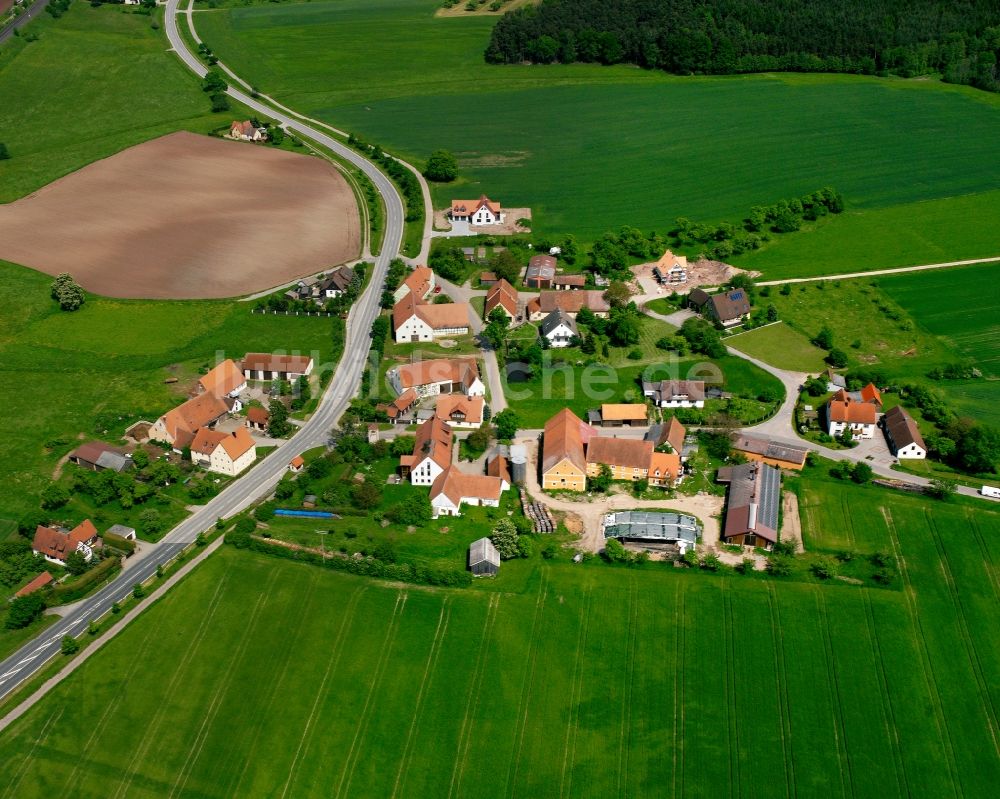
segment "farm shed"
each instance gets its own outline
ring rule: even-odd
[[[472,542],[469,549],[469,570],[476,576],[494,576],[498,573],[500,564],[500,554],[487,536]]]

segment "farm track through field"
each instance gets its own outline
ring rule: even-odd
[[[451,799],[460,789],[472,738],[471,733],[474,715],[479,703],[479,698],[484,678],[484,670],[488,649],[491,643],[500,601],[500,593],[495,593],[490,598],[479,647],[462,723],[459,732],[458,745],[449,788],[448,798]]]
[[[368,586],[359,586],[352,595],[350,601],[345,609],[342,622],[332,646],[332,654],[328,662],[307,719],[281,793],[283,798],[287,795],[308,740],[309,733],[315,721],[319,705],[325,694],[326,686],[332,673],[340,661],[343,651],[343,644],[349,628],[352,622],[362,595],[366,592]]]
[[[126,796],[140,767],[146,763],[149,749],[154,742],[154,733],[158,731],[166,713],[167,707],[171,704],[175,692],[182,683],[182,676],[202,644],[211,622],[221,604],[222,590],[229,580],[230,572],[228,568],[219,580],[212,597],[190,644],[176,665],[154,715],[147,727],[134,755],[128,762],[127,770],[114,795],[115,799],[121,799]]]
[[[405,779],[412,754],[413,741],[420,722],[427,685],[431,680],[436,668],[443,641],[446,635],[451,613],[450,603],[451,597],[447,595],[443,601],[436,630],[432,641],[424,671],[418,691],[412,719],[408,731],[393,788],[392,796],[394,799],[405,785]]]
[[[998,578],[993,560],[986,541],[971,509],[967,509],[966,516],[981,553],[983,560],[983,565],[990,582],[995,602],[1000,606],[1000,578]]]
[[[139,646],[113,700],[109,702],[82,749],[75,759],[74,767],[65,784],[63,794],[64,799],[74,799],[73,790],[75,779],[82,766],[90,759],[92,748],[100,738],[108,722],[113,714],[120,706],[127,692],[127,688],[131,680],[136,674],[140,666],[146,663],[144,659],[150,643],[156,630],[155,626],[151,626]]]
[[[336,799],[344,792],[349,790],[371,719],[373,702],[381,683],[398,630],[400,617],[405,610],[408,594],[404,591],[400,591],[392,613],[364,703],[335,795]]]
[[[830,675],[829,686],[831,693],[835,739],[837,744],[840,767],[839,771],[841,782],[842,793],[845,797],[856,795],[853,771],[846,732],[846,727],[843,715],[843,701],[836,661],[833,649],[830,626],[822,590],[817,588],[813,591],[817,610],[827,668],[826,673]]]
[[[857,546],[857,539],[853,522],[853,516],[848,506],[848,495],[845,493],[841,493],[841,506],[844,523],[844,529],[848,536],[848,543],[853,548]]]
[[[685,730],[684,699],[684,668],[674,668],[673,761],[672,788],[671,796],[682,796],[684,791],[684,734]],[[675,592],[675,626],[676,630],[675,645],[675,663],[682,664],[686,636],[685,603],[686,592],[682,589],[682,583],[678,582]],[[678,793],[678,780],[680,784]]]
[[[741,757],[738,722],[736,710],[737,694],[735,672],[736,659],[731,602],[727,581],[723,580],[720,585],[723,607],[723,627],[726,655],[729,667],[725,668],[727,733],[729,758],[729,796],[734,797],[740,796],[740,777]]]
[[[862,600],[865,613],[866,627],[878,678],[880,691],[883,698],[883,718],[887,739],[891,742],[898,789],[901,796],[911,796],[905,768],[889,683],[886,674],[884,659],[878,637],[870,591],[865,587],[862,591]]]
[[[543,611],[547,594],[547,574],[543,569],[531,629],[529,644],[528,663],[523,681],[520,699],[516,716],[517,724],[515,731],[516,744],[508,767],[504,793],[512,798],[516,791],[516,784],[527,725],[527,719],[530,708],[530,697],[538,649],[537,643],[538,623]]]
[[[189,749],[183,765],[171,789],[168,799],[173,799],[178,790],[183,790],[190,775],[191,770],[200,756],[223,699],[227,696],[235,671],[252,639],[262,609],[270,599],[273,586],[277,578],[277,572],[273,572],[263,591],[259,595],[247,620],[240,641],[235,648],[223,673],[223,679],[214,692],[197,734]]]
[[[42,728],[26,754],[22,762],[15,771],[12,779],[5,790],[4,799],[13,799],[18,795],[16,791],[27,772],[34,759],[34,755],[38,748],[44,744],[52,728],[57,725],[65,710],[64,706],[52,713]]]
[[[773,581],[767,581],[767,595],[771,626],[772,647],[774,656],[775,689],[778,702],[782,749],[786,782],[786,797],[796,796],[797,791],[794,770],[794,755],[787,685],[787,665],[785,660],[784,641]]]
[[[242,754],[243,767],[227,784],[224,795],[233,796],[242,796],[241,787],[252,763],[256,761],[255,755],[263,728],[263,723],[269,715],[274,701],[285,681],[289,662],[303,631],[305,620],[310,617],[317,582],[321,571],[315,570],[310,576],[307,593],[303,602],[300,606],[289,605],[294,610],[295,622],[290,628],[289,645],[275,651],[280,654],[279,663],[272,667],[270,662],[263,668],[263,673],[280,676],[266,681],[268,687],[262,694],[261,701],[247,726],[254,730],[249,746]],[[232,784],[235,778],[236,784]]]
[[[627,780],[629,765],[632,727],[631,723],[632,701],[634,679],[638,620],[638,587],[634,575],[629,582],[629,605],[625,655],[626,659],[626,677],[622,700],[622,706],[619,741],[618,794],[627,798],[628,788]]]
[[[560,778],[559,798],[571,795],[572,785],[572,770],[574,765],[579,718],[579,704],[581,699],[585,673],[581,655],[586,647],[593,590],[592,584],[585,587],[582,605],[582,612],[578,632],[576,650],[574,658],[573,673],[564,747],[564,755]]]
[[[925,509],[926,522],[939,557],[944,578],[956,616],[958,630],[975,677],[983,707],[986,713],[995,752],[1000,759],[1000,743],[997,736],[998,723],[996,707],[990,692],[983,663],[971,635],[965,607],[955,582],[949,559],[935,522],[929,512]]]
[[[905,597],[910,618],[913,640],[920,654],[922,676],[933,708],[938,734],[946,753],[953,792],[956,797],[965,793],[955,759],[955,747],[945,714],[937,683],[937,679],[923,632],[922,623],[905,559],[902,555],[901,547],[894,521],[889,510],[882,506],[881,511],[885,520],[889,537],[904,585],[903,593]]]

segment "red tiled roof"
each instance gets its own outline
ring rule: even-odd
[[[263,407],[255,406],[251,406],[247,412],[247,417],[249,421],[258,424],[267,424],[269,420],[269,411]]]
[[[585,423],[568,408],[564,408],[547,421],[543,433],[543,448],[542,469],[544,473],[566,458],[582,471],[586,471],[586,459],[584,455],[584,447],[597,432],[594,428]]]
[[[485,401],[483,396],[467,397],[462,394],[439,395],[436,406],[436,416],[443,421],[450,422],[455,415],[460,417],[455,420],[472,424],[482,423]]]
[[[591,438],[586,451],[586,460],[588,464],[602,464],[627,468],[648,469],[653,451],[653,445],[651,441],[596,436]]]
[[[460,471],[455,466],[448,466],[436,479],[432,485],[430,493],[431,500],[443,493],[455,506],[460,504],[462,498],[474,498],[482,500],[499,500],[503,487],[501,478],[494,476],[467,474]]]
[[[191,399],[169,411],[162,417],[167,431],[175,445],[185,446],[190,442],[198,428],[209,425],[226,414],[229,410],[222,399],[210,393],[205,393]]]
[[[289,373],[304,373],[312,363],[312,357],[301,355],[285,355],[266,353],[247,353],[244,358],[242,364],[243,369],[255,371],[262,370]]]
[[[880,407],[882,406],[883,402],[881,394],[878,388],[873,383],[869,383],[860,390],[860,395],[863,402],[873,403]]]
[[[555,310],[561,310],[571,314],[575,314],[585,307],[596,313],[607,313],[610,307],[602,292],[598,290],[567,291],[541,291],[538,300],[538,307],[542,313],[548,314]]]
[[[672,448],[676,453],[681,454],[686,434],[685,427],[680,423],[676,417],[671,417],[666,434],[666,439]]]
[[[15,596],[19,598],[26,596],[42,588],[55,582],[53,576],[47,571],[45,571],[36,577],[16,592]]]
[[[486,296],[484,307],[484,318],[488,318],[491,312],[498,306],[503,307],[512,318],[517,317],[518,301],[518,293],[514,287],[505,280],[501,278],[491,287]]]
[[[399,366],[397,370],[400,384],[404,389],[444,382],[461,383],[467,387],[479,376],[478,366],[474,357],[462,358],[440,359],[425,360],[410,364]]]
[[[410,456],[410,464],[416,464],[428,456],[442,468],[446,468],[452,463],[452,454],[453,438],[450,426],[445,422],[437,417],[433,417],[422,424],[417,428],[412,456]],[[400,459],[403,465],[407,464]]]
[[[866,424],[874,425],[877,420],[877,406],[868,402],[855,402],[844,390],[837,392],[831,400],[828,407],[829,419],[835,423]]]
[[[478,200],[452,200],[451,205],[451,211],[453,215],[460,215],[464,216],[473,214],[484,206],[488,207],[494,214],[498,215],[501,209],[501,205],[499,201],[492,201],[488,199],[486,195],[482,195]]]
[[[61,561],[65,561],[66,557],[76,549],[79,543],[88,543],[98,538],[98,532],[88,518],[82,522],[70,531],[44,526],[37,526],[33,544],[33,550]]]
[[[234,391],[245,383],[243,372],[232,359],[226,359],[220,363],[199,379],[199,383],[204,391],[223,397]]]

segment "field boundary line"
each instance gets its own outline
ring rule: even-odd
[[[120,706],[125,694],[124,687],[128,685],[142,663],[149,644],[152,639],[155,628],[151,626],[138,650],[132,660],[132,664],[126,673],[123,683],[114,700],[108,704],[87,740],[83,748],[75,759],[74,768],[65,784],[62,795],[68,799],[72,799],[71,789],[75,778],[92,747],[102,733],[111,715]]]
[[[853,522],[853,518],[848,506],[848,501],[846,492],[841,492],[841,508],[844,520],[844,529],[849,533],[849,544],[852,548],[857,546],[857,537]]]
[[[500,594],[494,593],[490,598],[476,660],[475,669],[469,690],[465,711],[459,733],[457,756],[453,767],[448,796],[450,798],[460,786],[471,741],[471,723],[470,715],[478,705],[479,697],[483,681],[483,671],[487,655],[488,645],[492,638],[500,601]]]
[[[851,279],[884,276],[910,272],[914,272],[990,263],[1000,261],[1000,257],[989,257],[985,258],[972,259],[931,264],[889,268],[878,270],[799,278],[790,278],[756,283],[760,286],[769,286],[786,284]]]
[[[324,695],[327,682],[334,668],[339,662],[343,652],[343,643],[347,630],[352,622],[362,595],[366,592],[368,586],[359,586],[352,596],[345,611],[337,637],[333,645],[334,653],[330,658],[315,697],[295,754],[289,767],[289,771],[280,796],[285,797],[292,781],[310,730],[314,722],[319,703]]]
[[[831,677],[830,684],[831,697],[833,706],[834,728],[839,760],[841,764],[840,774],[842,793],[846,798],[848,794],[848,784],[844,781],[845,773],[850,787],[850,796],[856,795],[853,772],[844,719],[839,676],[834,652],[825,600],[820,588],[814,588],[814,597],[819,616],[821,632],[828,670]]]
[[[997,737],[997,711],[993,701],[983,664],[970,632],[964,604],[957,588],[946,550],[936,525],[930,513],[925,508],[924,512],[930,532],[940,559],[942,571],[952,604],[956,612],[956,618],[960,635],[981,696],[981,702],[986,713],[995,752],[1000,759],[1000,742]]]
[[[201,753],[219,708],[228,691],[236,664],[245,652],[251,637],[251,632],[256,626],[262,609],[271,596],[271,590],[277,578],[278,572],[273,571],[264,589],[260,594],[247,621],[240,642],[234,649],[224,673],[221,684],[215,691],[195,738],[190,747],[184,763],[167,798],[172,799],[178,788],[183,789],[197,760]]]
[[[638,622],[638,588],[635,577],[630,575],[629,610],[625,655],[626,659],[626,679],[623,693],[619,745],[618,793],[624,797],[628,796],[628,767],[630,755],[631,735],[631,703],[635,670],[635,650]]]
[[[674,732],[672,789],[671,796],[682,796],[684,788],[684,738],[685,718],[684,695],[684,669],[674,668],[674,711],[673,728]],[[686,641],[685,609],[686,591],[682,590],[685,584],[678,580],[676,590],[675,621],[676,625],[675,640],[675,663],[682,663]],[[677,790],[678,778],[680,782],[680,794]]]
[[[998,579],[992,557],[974,514],[971,509],[966,509],[966,515],[982,555],[985,569],[990,580],[995,600],[1000,604],[1000,579]]]
[[[567,723],[563,762],[560,778],[560,787],[559,794],[560,798],[571,792],[572,784],[572,765],[575,761],[575,754],[576,736],[578,729],[579,712],[578,707],[581,695],[584,678],[581,658],[581,654],[586,645],[593,589],[592,584],[588,584],[585,588],[583,607],[583,613],[578,634],[568,718]],[[570,768],[567,784],[567,768],[568,764]]]
[[[767,581],[768,604],[772,627],[772,643],[776,683],[776,691],[779,709],[782,749],[785,769],[786,785],[786,796],[792,796],[797,794],[794,772],[794,754],[792,744],[791,719],[789,713],[789,700],[787,690],[787,667],[784,649],[784,641],[773,581]]]
[[[191,644],[177,664],[169,680],[161,700],[133,756],[129,762],[137,765],[144,762],[148,751],[153,742],[154,731],[158,730],[168,705],[181,681],[181,676],[202,644],[211,621],[214,617],[221,603],[221,594],[223,586],[229,582],[230,570],[228,567],[218,582],[215,592],[208,604],[208,611],[204,614]],[[129,767],[114,794],[115,799],[126,796],[137,769]]]
[[[512,754],[512,759],[508,766],[504,795],[514,796],[516,780],[519,770],[530,705],[531,689],[537,656],[537,630],[538,622],[542,612],[547,594],[547,576],[543,570],[540,581],[539,590],[532,622],[529,644],[528,664],[522,684],[522,688],[517,713],[517,726],[515,734],[516,746]]]
[[[880,509],[886,523],[890,541],[904,584],[903,592],[910,618],[913,641],[920,655],[921,670],[928,693],[928,697],[933,707],[939,737],[947,753],[953,793],[956,797],[964,793],[959,772],[955,763],[954,744],[943,708],[933,664],[928,653],[916,600],[905,559],[902,555],[902,551],[894,521],[890,511],[883,505]]]
[[[900,795],[904,797],[912,795],[907,780],[897,725],[881,647],[879,644],[869,588],[863,588],[861,592],[871,650],[879,682],[880,692],[883,698],[883,720],[887,736],[892,743],[893,760],[896,773],[897,785],[900,789]]]
[[[740,796],[740,761],[738,721],[736,711],[736,693],[735,678],[736,664],[731,605],[727,581],[723,579],[720,583],[720,590],[722,598],[724,646],[729,666],[725,671],[726,693],[726,726],[729,743],[729,792],[731,797]]]
[[[339,798],[344,789],[349,790],[358,761],[362,743],[366,735],[371,717],[372,702],[386,670],[390,652],[395,640],[398,629],[400,616],[404,611],[409,594],[403,590],[398,593],[392,616],[388,625],[366,698],[344,766],[335,796]]]
[[[451,611],[450,602],[451,596],[446,596],[443,601],[437,627],[430,649],[427,662],[418,692],[414,711],[401,758],[393,790],[392,797],[396,796],[401,788],[405,783],[405,775],[408,770],[408,762],[412,754],[412,744],[422,710],[427,685],[430,680],[430,676],[436,669],[437,663],[450,620]]]
[[[288,663],[294,650],[294,645],[301,635],[305,625],[305,620],[310,617],[310,611],[320,570],[310,570],[309,592],[301,606],[290,606],[297,611],[295,615],[297,620],[287,646],[282,647],[280,661],[282,667],[269,669],[269,673],[281,675],[276,679],[268,681],[269,688],[262,697],[263,701],[253,717],[253,736],[248,747],[243,753],[244,764],[236,780],[236,785],[232,787],[233,777],[228,781],[224,795],[231,796],[242,796],[240,788],[252,762],[262,730],[262,722],[267,716],[279,688],[285,682]]]
[[[43,726],[24,759],[16,771],[13,778],[4,791],[4,797],[13,796],[12,792],[19,786],[34,759],[35,750],[47,739],[53,726],[57,723],[65,711],[65,705],[53,712]]]

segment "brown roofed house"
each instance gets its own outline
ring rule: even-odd
[[[601,405],[599,410],[590,411],[588,420],[590,424],[606,427],[635,426],[645,426],[648,422],[648,409],[645,404],[631,403],[609,404],[605,403]]]
[[[131,465],[131,460],[118,450],[103,442],[93,441],[81,445],[71,452],[68,456],[69,461],[81,467],[94,471],[101,471],[108,469],[118,472],[128,469]]]
[[[422,424],[417,428],[412,455],[401,455],[400,462],[401,470],[404,477],[408,477],[412,485],[432,485],[439,475],[452,464],[453,436],[450,425],[435,416]]]
[[[895,456],[900,459],[921,459],[926,458],[927,448],[917,425],[910,414],[901,406],[896,405],[883,415],[883,428],[890,448]]]
[[[543,433],[541,473],[542,477],[542,488],[546,490],[563,490],[584,491],[586,487],[587,465],[584,446],[596,435],[596,430],[578,417],[568,408],[564,408],[547,421]]]
[[[718,481],[729,483],[724,524],[721,537],[724,543],[734,545],[760,547],[770,550],[778,539],[778,524],[780,500],[780,470],[763,463],[752,461],[719,471]]]
[[[532,321],[539,321],[554,311],[561,310],[574,318],[584,306],[598,316],[606,317],[611,309],[601,290],[561,291],[541,291],[538,298],[530,301],[527,308]]]
[[[790,445],[786,445],[766,439],[745,435],[738,435],[733,442],[733,450],[743,455],[749,460],[759,461],[775,467],[799,471],[804,467],[808,453],[806,449]]]
[[[499,279],[488,291],[485,299],[484,310],[484,319],[488,320],[492,311],[497,308],[502,308],[512,323],[518,317],[518,293],[514,287],[504,279]]]
[[[223,399],[211,393],[206,392],[188,400],[160,417],[149,430],[149,439],[167,441],[176,451],[180,451],[191,443],[197,430],[203,427],[212,427],[229,412],[229,408]]]
[[[437,400],[435,413],[438,418],[455,428],[472,429],[477,429],[482,426],[485,403],[484,396],[467,397],[463,394],[452,394],[440,395]]]
[[[474,357],[424,360],[390,369],[386,376],[395,391],[400,394],[412,388],[419,397],[451,393],[463,393],[469,396],[485,395],[485,387],[480,378],[477,362]]]
[[[220,397],[235,397],[246,388],[246,379],[242,370],[233,360],[227,358],[198,379],[202,390]]]
[[[249,380],[295,380],[302,376],[307,376],[313,371],[313,360],[310,356],[300,355],[284,355],[265,353],[247,353],[243,360],[242,366],[245,378]]]
[[[270,416],[268,410],[259,406],[251,406],[247,411],[247,427],[252,430],[265,431],[268,425]]]
[[[42,555],[47,561],[61,565],[65,565],[66,558],[74,551],[80,551],[87,561],[91,560],[94,553],[93,549],[99,538],[98,532],[90,520],[86,519],[71,530],[44,526],[37,526],[32,547],[34,553]]]
[[[590,439],[586,451],[587,475],[593,477],[600,475],[601,467],[605,465],[611,469],[612,479],[634,481],[647,479],[650,463],[653,453],[653,442],[643,440],[595,436]]]

